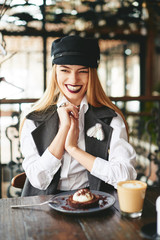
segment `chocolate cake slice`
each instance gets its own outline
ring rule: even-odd
[[[84,209],[98,206],[99,198],[100,197],[94,194],[88,189],[81,189],[77,191],[74,194],[69,196],[68,200],[68,204],[74,208],[75,208],[79,209],[78,208],[82,209],[82,208]]]

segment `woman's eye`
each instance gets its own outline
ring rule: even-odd
[[[81,73],[88,73],[88,70],[83,70],[81,71],[79,72]]]
[[[61,69],[62,72],[67,72],[67,70],[65,69]]]

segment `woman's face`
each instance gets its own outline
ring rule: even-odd
[[[57,79],[58,85],[61,91],[64,95],[71,103],[75,105],[79,105],[84,96],[86,92],[88,83],[89,75],[89,68],[87,67],[76,65],[57,65],[56,68]]]

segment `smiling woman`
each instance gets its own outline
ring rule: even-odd
[[[61,93],[71,102],[75,105],[79,105],[85,94],[87,90],[88,81],[89,75],[89,68],[83,67],[84,66],[72,65],[57,65],[57,82],[59,86]]]
[[[93,39],[82,38],[77,36],[68,36],[63,38],[55,40],[52,45],[51,53],[52,57],[53,68],[51,81],[42,97],[35,105],[26,117],[21,126],[21,149],[24,156],[23,167],[26,173],[27,177],[22,195],[25,196],[29,195],[52,194],[61,191],[66,191],[89,187],[92,190],[106,190],[111,187],[117,187],[118,182],[124,180],[136,179],[136,172],[133,166],[136,154],[133,148],[128,142],[126,122],[121,112],[109,99],[104,92],[99,80],[97,73],[97,69],[100,56],[99,46],[97,40]]]

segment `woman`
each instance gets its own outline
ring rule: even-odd
[[[93,190],[107,190],[108,187],[113,186],[116,188],[118,181],[136,178],[136,172],[133,166],[136,155],[134,150],[128,142],[127,129],[125,120],[121,112],[109,99],[104,93],[97,75],[97,70],[100,53],[97,41],[93,39],[82,38],[77,36],[69,36],[55,40],[52,44],[52,48],[51,52],[53,65],[52,78],[43,96],[35,105],[30,114],[28,114],[22,126],[21,137],[21,149],[24,156],[23,167],[26,173],[27,177],[22,195],[24,196],[56,193],[60,191],[65,191],[88,187]]]

